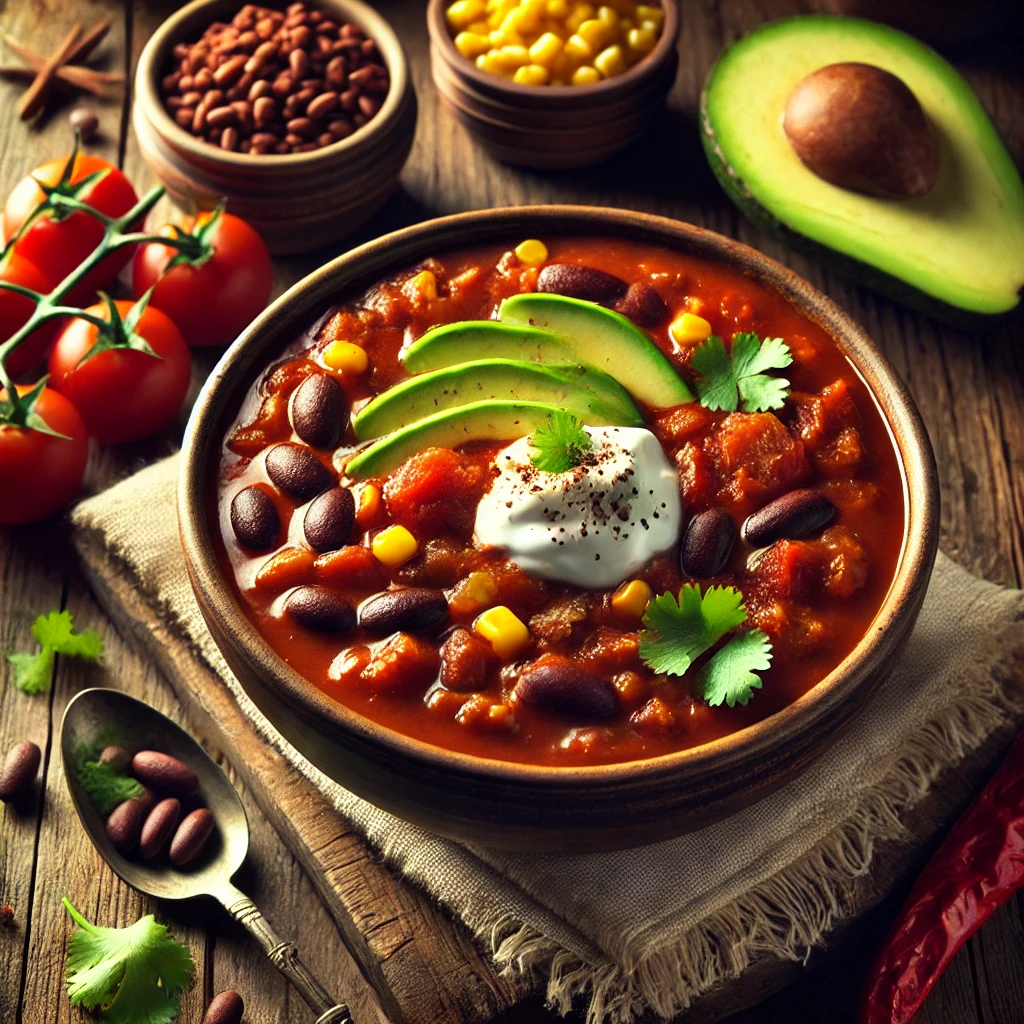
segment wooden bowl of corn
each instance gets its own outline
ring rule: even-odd
[[[603,3],[586,0],[429,0],[427,12],[433,79],[445,104],[489,153],[505,163],[541,169],[573,168],[594,164],[635,141],[650,128],[674,82],[678,63],[676,44],[679,28],[678,0],[607,0]]]

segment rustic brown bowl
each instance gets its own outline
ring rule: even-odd
[[[890,670],[917,617],[935,557],[938,535],[938,490],[932,450],[919,415],[898,376],[864,332],[831,301],[795,273],[743,244],[691,225],[635,212],[568,206],[549,206],[480,211],[429,221],[380,238],[335,259],[297,284],[257,319],[225,354],[197,401],[185,440],[179,492],[179,517],[186,562],[201,609],[224,656],[251,698],[289,741],[326,774],[373,803],[429,829],[467,841],[527,850],[566,851],[603,850],[647,843],[676,835],[735,812],[785,783],[828,748]],[[261,637],[245,615],[215,555],[214,540],[218,525],[212,502],[223,440],[252,382],[335,301],[445,248],[557,234],[612,234],[667,247],[732,267],[785,297],[800,312],[833,336],[873,393],[890,428],[904,480],[907,532],[891,589],[864,639],[830,675],[795,703],[755,725],[709,744],[648,760],[591,767],[548,767],[515,764],[454,753],[394,732],[338,704],[292,670]]]
[[[678,65],[676,42],[679,30],[679,0],[661,0],[666,15],[662,34],[653,52],[620,76],[587,86],[542,87],[521,85],[480,70],[456,50],[444,14],[451,0],[428,0],[427,15],[433,79],[443,102],[489,153],[507,164],[542,169],[565,169],[591,165],[630,145],[649,130],[674,82]]]
[[[143,157],[174,199],[187,208],[211,208],[226,197],[229,210],[253,224],[275,254],[303,252],[329,244],[353,232],[381,208],[395,188],[414,139],[417,107],[406,57],[393,29],[373,8],[357,0],[316,0],[319,6],[362,28],[376,43],[390,74],[391,86],[378,115],[346,139],[311,153],[259,156],[224,151],[180,128],[166,111],[159,92],[161,79],[167,72],[170,52],[178,42],[197,39],[213,20],[229,20],[241,6],[239,0],[194,0],[163,22],[141,53],[136,74],[133,123]]]

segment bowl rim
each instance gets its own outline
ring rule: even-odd
[[[504,93],[510,96],[556,104],[589,97],[598,102],[617,92],[626,92],[639,80],[654,74],[670,52],[675,50],[680,26],[679,0],[658,0],[665,11],[665,20],[657,44],[652,51],[621,75],[588,85],[576,86],[528,86],[482,71],[456,50],[444,16],[444,8],[452,0],[428,0],[426,18],[432,54],[436,46],[455,74],[469,79],[485,92]]]
[[[164,20],[144,46],[139,58],[134,81],[137,108],[152,123],[155,130],[178,150],[204,162],[250,170],[287,171],[306,167],[313,163],[342,158],[350,151],[360,150],[380,141],[379,137],[388,132],[409,90],[410,72],[404,49],[394,29],[377,11],[362,0],[321,0],[326,5],[355,11],[351,18],[375,41],[388,69],[390,81],[388,92],[378,113],[363,126],[346,138],[311,152],[257,156],[225,150],[193,135],[177,124],[164,106],[158,85],[171,49],[207,10],[233,9],[233,0],[192,0]]]
[[[426,769],[550,789],[594,790],[612,784],[645,785],[682,776],[720,775],[735,766],[770,757],[779,734],[802,735],[808,728],[819,727],[885,664],[904,636],[907,615],[915,615],[938,550],[938,479],[933,451],[923,421],[903,381],[867,334],[833,301],[792,270],[745,244],[685,222],[636,211],[571,205],[501,207],[428,220],[379,237],[333,259],[301,280],[270,305],[224,353],[196,400],[184,437],[178,491],[178,516],[186,566],[205,615],[214,617],[217,633],[232,638],[234,652],[265,689],[318,734],[331,740],[341,732]],[[711,742],[651,758],[595,765],[559,766],[505,761],[449,750],[392,730],[340,704],[292,669],[267,643],[245,615],[221,569],[210,538],[208,490],[220,460],[224,427],[234,419],[244,396],[237,378],[240,373],[246,389],[283,349],[324,315],[326,300],[376,281],[403,266],[447,248],[499,239],[526,230],[536,234],[621,234],[725,263],[780,294],[833,337],[869,389],[881,413],[897,456],[904,489],[904,539],[889,591],[861,640],[840,664],[801,697],[768,717]],[[260,360],[248,354],[254,345]],[[453,237],[438,244],[438,235]]]

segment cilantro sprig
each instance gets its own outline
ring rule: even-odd
[[[741,592],[730,586],[710,587],[702,596],[698,585],[685,584],[677,598],[668,591],[653,599],[644,615],[639,650],[641,659],[657,674],[684,676],[696,659],[711,649],[728,633],[745,622],[747,615]],[[711,706],[746,704],[763,684],[756,673],[770,668],[772,646],[767,635],[758,628],[732,636],[704,665],[698,678],[702,697]]]
[[[100,762],[99,757],[105,747],[112,745],[121,745],[122,739],[116,732],[104,731],[89,744],[79,744],[73,752],[73,765],[75,776],[99,814],[106,816],[123,801],[139,796],[143,791],[142,785],[133,777],[117,771],[109,764]]]
[[[574,415],[563,410],[558,410],[549,416],[548,423],[537,428],[529,438],[530,447],[534,450],[530,460],[536,468],[549,473],[566,473],[580,464],[586,452],[593,447],[592,441],[584,429],[582,421]]]
[[[181,1014],[177,995],[187,987],[194,973],[194,964],[188,948],[170,937],[166,926],[157,923],[151,914],[126,928],[106,928],[92,925],[65,897],[63,902],[69,914],[79,927],[69,938],[66,966],[68,992],[72,1005],[80,1005],[89,1010],[100,1010],[105,1024],[170,1024]]]
[[[36,619],[31,630],[42,649],[37,653],[8,653],[7,658],[12,667],[14,684],[23,692],[30,695],[44,693],[49,689],[55,656],[59,654],[94,661],[102,656],[104,647],[102,638],[96,633],[91,631],[75,632],[72,614],[66,610],[61,612],[53,611]]]
[[[690,363],[699,375],[696,386],[701,405],[712,410],[736,411],[740,406],[747,413],[782,408],[791,382],[784,378],[771,376],[764,371],[785,368],[794,361],[789,348],[781,338],[768,338],[763,341],[754,333],[736,333],[733,338],[731,352],[727,352],[721,337],[712,335],[694,351]]]

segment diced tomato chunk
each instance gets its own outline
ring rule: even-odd
[[[341,589],[365,589],[382,587],[387,581],[382,565],[369,548],[353,545],[349,545],[337,550],[321,555],[314,562],[314,571],[318,579],[322,582]]]
[[[687,510],[692,512],[701,510],[707,507],[713,499],[718,486],[714,463],[705,451],[693,443],[686,443],[676,456],[682,500]]]
[[[631,715],[630,722],[637,730],[643,734],[651,736],[662,736],[672,732],[677,724],[677,716],[673,708],[663,701],[660,697],[653,696],[645,704]]]
[[[813,454],[812,458],[816,466],[824,475],[832,478],[853,476],[857,472],[863,457],[863,447],[860,432],[856,427],[847,427],[842,430],[835,439],[823,448]]]
[[[705,429],[714,417],[710,411],[696,403],[691,403],[674,408],[663,414],[654,422],[653,431],[662,444],[670,448],[676,448],[695,434]]]
[[[468,629],[461,628],[452,632],[441,648],[441,663],[440,678],[443,685],[449,690],[464,692],[480,691],[486,688],[492,671],[497,668],[499,661],[490,644]]]
[[[847,530],[840,526],[828,529],[823,534],[820,542],[830,557],[824,580],[825,589],[835,597],[848,598],[866,583],[869,571],[868,556],[862,544]]]
[[[819,543],[812,541],[781,540],[774,544],[762,554],[751,571],[751,578],[757,591],[773,599],[782,598],[807,601],[821,582],[826,559]]]
[[[719,472],[728,481],[719,497],[738,502],[747,499],[764,499],[792,488],[809,477],[810,467],[801,442],[793,437],[779,419],[771,413],[732,413],[722,421],[714,436]]]
[[[387,481],[384,488],[384,495],[389,513],[395,521],[430,534],[453,533],[464,536],[472,530],[478,503],[486,486],[486,477],[482,466],[452,450],[437,447],[425,449],[407,460]]]
[[[845,430],[859,426],[859,416],[845,380],[839,379],[827,386],[817,395],[794,392],[788,397],[795,410],[794,425],[798,436],[809,452],[814,453],[827,446]]]
[[[436,678],[439,665],[439,657],[437,649],[433,642],[405,633],[396,633],[378,648],[361,674],[361,681],[367,684],[374,690],[396,693],[411,693],[422,692],[428,684]]]

